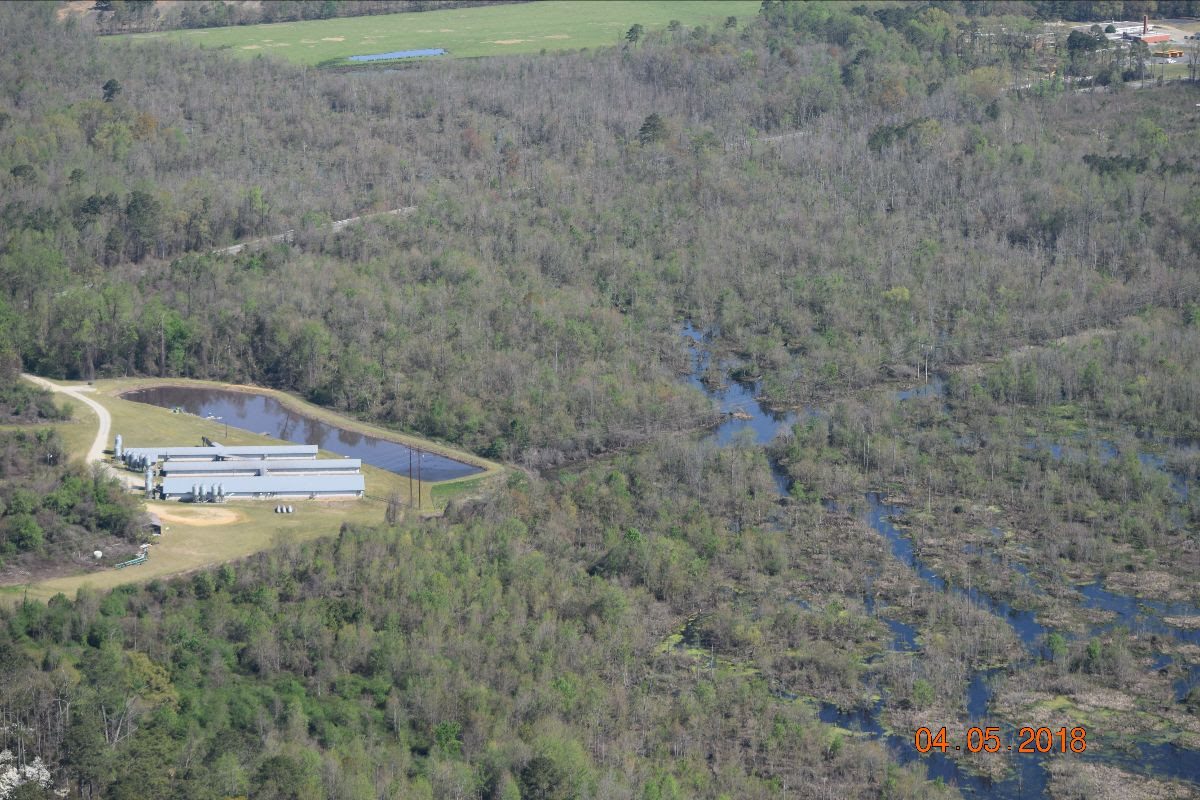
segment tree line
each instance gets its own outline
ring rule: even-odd
[[[239,64],[199,50],[123,44],[103,47],[33,11],[7,12],[30,46],[6,49],[3,125],[3,338],[29,369],[60,376],[166,374],[268,383],[328,404],[529,464],[551,464],[704,422],[704,401],[672,380],[685,359],[675,326],[688,317],[719,332],[717,345],[744,356],[776,402],[795,402],[861,387],[914,365],[930,342],[953,343],[955,360],[975,359],[995,340],[1017,340],[1070,314],[1103,316],[1151,283],[1168,289],[1183,281],[1200,229],[1192,193],[1194,127],[1162,107],[1175,90],[1119,97],[1064,92],[1060,84],[1006,92],[1031,63],[1024,48],[960,34],[960,20],[935,7],[880,18],[838,5],[798,4],[740,28],[667,30],[618,51],[492,60],[486,74],[467,61],[390,73],[323,74],[266,60]],[[287,229],[296,229],[295,242],[227,259],[207,253],[218,244]],[[416,205],[418,213],[330,235],[326,222],[396,205]],[[82,52],[91,66],[82,81],[53,52]]]

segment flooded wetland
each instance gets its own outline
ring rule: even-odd
[[[936,727],[944,725],[961,740],[968,727],[1000,726],[1004,742],[1017,743],[1019,728],[1029,725],[1086,729],[1088,747],[1084,753],[1013,753],[917,752],[910,723],[923,717],[893,706],[892,693],[869,663],[863,673],[865,703],[815,699],[819,720],[842,730],[881,741],[901,764],[923,763],[928,779],[956,786],[967,796],[994,798],[1042,797],[1071,774],[1070,758],[1101,771],[1115,769],[1135,786],[1140,778],[1180,782],[1200,793],[1200,726],[1184,711],[1200,683],[1200,610],[1192,601],[1151,599],[1116,589],[1103,575],[1064,585],[1061,576],[1048,575],[1015,533],[1005,534],[998,525],[1012,524],[998,507],[967,515],[936,502],[950,522],[950,530],[926,531],[935,502],[918,514],[876,488],[852,497],[823,500],[825,514],[856,520],[884,541],[893,560],[928,591],[957,601],[1007,627],[1013,644],[1001,663],[981,663],[966,676],[962,701],[935,700]],[[714,362],[703,334],[688,323],[682,332],[692,357],[687,382],[705,391],[726,417],[709,439],[722,448],[738,442],[769,446],[771,471],[782,501],[790,503],[793,477],[787,468],[786,443],[800,428],[826,425],[832,411],[814,408],[783,412],[763,406],[757,383],[730,379],[730,362]],[[1087,642],[1086,656],[1097,659],[1114,637],[1129,651],[1127,669],[1141,674],[1129,679],[1164,705],[1136,704],[1129,695],[1095,690],[1082,683],[1071,693],[1061,680],[1068,650]],[[913,615],[891,616],[901,605],[875,595],[878,577],[864,581],[862,612],[884,623],[891,636],[886,651],[870,660],[920,655],[928,636],[938,636]],[[1163,480],[1172,503],[1186,506],[1195,477],[1168,466],[1181,460],[1177,446],[1167,455],[1139,450],[1133,462],[1148,481]],[[1087,460],[1087,442],[1076,436],[1069,445],[1037,438],[1023,443],[1029,459],[1046,453],[1055,462]],[[947,384],[941,378],[893,393],[896,404],[931,403],[947,414]],[[943,541],[970,517],[992,519],[992,526],[957,548],[960,558],[948,559]],[[1095,438],[1093,448],[1101,465],[1120,459],[1120,448],[1108,439]],[[805,531],[780,525],[780,534],[803,537]],[[799,700],[803,697],[780,684],[777,694]],[[698,644],[691,622],[682,643]],[[960,444],[973,441],[970,435],[958,436]],[[1184,730],[1170,729],[1184,719]]]

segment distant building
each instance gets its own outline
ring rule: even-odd
[[[146,472],[146,492],[163,498],[195,502],[219,502],[232,497],[257,498],[295,497],[313,498],[330,497],[362,497],[366,490],[359,459],[317,459],[318,449],[316,445],[276,445],[228,446],[206,440],[206,446],[122,447],[120,459],[131,469]],[[153,474],[156,469],[163,477],[157,487],[153,483]]]
[[[1161,33],[1148,33],[1146,34],[1140,34],[1130,37],[1132,40],[1142,42],[1146,44],[1159,44],[1168,42],[1172,39],[1169,34]]]
[[[1144,22],[1129,21],[1117,22],[1114,21],[1101,26],[1105,31],[1110,26],[1115,29],[1115,33],[1119,35],[1131,34],[1139,34],[1144,32]]]

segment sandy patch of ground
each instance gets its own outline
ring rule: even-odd
[[[345,41],[345,37],[323,37],[321,41],[336,42],[340,42]]]
[[[257,49],[261,49],[260,45],[246,45],[248,46],[244,46],[240,49],[252,50]]]
[[[169,522],[189,526],[211,526],[232,524],[240,521],[245,517],[234,509],[208,506],[199,506],[175,507],[147,503],[147,510],[156,514],[164,522]]]
[[[569,39],[571,36],[564,34],[557,34],[553,35],[548,35],[542,38],[546,39],[561,40]]]
[[[442,28],[444,29],[439,29],[438,33],[439,32],[446,33],[453,32],[453,29],[448,29]]]
[[[526,42],[530,40],[520,39],[509,39],[507,40],[496,40],[489,43],[492,43],[502,45],[509,45]]]

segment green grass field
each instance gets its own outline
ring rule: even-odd
[[[270,54],[303,64],[313,65],[354,55],[376,54],[400,50],[444,48],[453,57],[475,57],[616,45],[634,23],[648,30],[664,29],[674,19],[689,27],[722,25],[732,15],[742,24],[755,17],[761,4],[755,0],[595,0],[591,2],[546,1],[521,4],[207,29],[197,29],[106,37],[106,41],[180,41],[227,50],[232,54],[245,57]]]
[[[201,519],[204,524],[187,524],[165,519],[166,530],[150,549],[148,561],[141,565],[120,570],[112,569],[48,579],[32,584],[0,588],[0,599],[19,600],[23,597],[45,601],[59,592],[73,598],[80,587],[87,586],[102,590],[125,584],[185,573],[249,556],[281,542],[308,540],[336,534],[343,522],[354,524],[382,524],[383,505],[364,501],[293,501],[296,512],[289,515],[275,514],[273,502],[243,500],[228,502],[218,507],[162,502],[150,504],[154,510],[168,509],[173,513],[225,513],[235,520],[224,524],[213,524]]]

